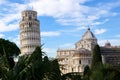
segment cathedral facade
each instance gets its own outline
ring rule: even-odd
[[[75,48],[71,49],[58,49],[57,51],[57,55],[56,59],[57,58],[60,65],[60,69],[63,74],[74,72],[83,72],[84,70],[84,68],[86,65],[91,66],[92,58],[92,50],[97,43],[98,45],[97,40],[97,38],[95,36],[91,31],[89,27],[83,36],[82,37],[80,41],[79,39],[79,41],[75,43]],[[111,46],[112,45],[108,42],[104,44],[106,45],[105,46],[101,46],[100,49],[101,50],[102,58],[103,63],[108,63],[116,66],[120,65],[120,47],[118,46],[115,47]]]

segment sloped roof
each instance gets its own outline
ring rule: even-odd
[[[82,39],[96,39],[96,38],[92,32],[91,33],[90,28],[88,28],[88,29],[84,35],[83,34]]]
[[[76,57],[74,56],[79,57],[82,55],[91,55],[91,51],[88,50],[84,48],[79,48],[81,49],[76,50],[73,56]]]
[[[100,47],[101,54],[104,55],[117,55],[115,54],[120,55],[120,48],[114,47],[109,47],[111,48],[105,47]]]
[[[76,53],[80,53],[83,54],[88,53],[92,53],[87,49],[83,48],[79,48],[81,49],[76,50]]]

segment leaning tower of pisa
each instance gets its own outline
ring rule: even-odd
[[[41,43],[39,42],[41,42],[40,37],[40,23],[38,19],[37,18],[37,12],[32,10],[24,10],[26,11],[22,11],[22,20],[20,22],[20,45],[21,53],[22,55],[26,54],[30,54],[34,51],[37,46],[40,46]]]

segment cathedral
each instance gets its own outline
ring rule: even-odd
[[[71,49],[58,49],[57,51],[57,55],[56,59],[57,58],[60,65],[60,69],[63,74],[74,72],[83,72],[84,70],[84,68],[86,65],[91,66],[92,58],[92,50],[97,43],[98,45],[97,40],[97,38],[95,36],[91,31],[89,27],[83,36],[82,37],[80,41],[79,39],[79,41],[75,43],[75,48]],[[115,66],[120,66],[120,46],[111,46],[110,42],[107,41],[104,46],[100,46],[100,49],[102,57],[102,62],[105,63]]]

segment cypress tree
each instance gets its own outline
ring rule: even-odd
[[[92,60],[91,69],[94,70],[95,69],[102,64],[102,59],[99,45],[95,45],[95,46],[92,53]]]

